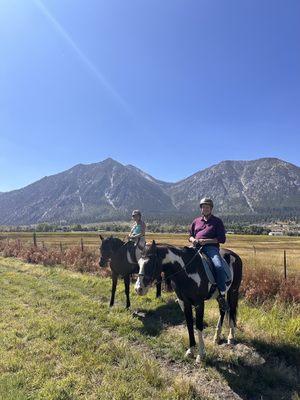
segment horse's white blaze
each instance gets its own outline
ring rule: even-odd
[[[177,262],[183,267],[184,267],[184,263],[183,259],[179,256],[175,254],[169,249],[168,248],[168,252],[162,262],[162,264],[172,263],[176,263]]]
[[[146,289],[143,283],[143,278],[139,276],[136,282],[135,286],[135,290],[136,292],[140,292],[142,289],[144,294],[145,289]],[[139,268],[139,272],[142,276],[144,274],[145,264],[145,263],[149,261],[149,258],[141,258],[138,260]]]
[[[135,284],[135,290],[137,293],[142,286],[142,284],[139,276]]]
[[[145,265],[148,261],[149,263],[149,258],[140,258],[138,261],[139,268],[139,272],[140,274],[144,274]]]
[[[193,274],[188,274],[189,277],[195,281],[199,288],[201,284],[201,282],[200,275],[197,273],[191,273]]]

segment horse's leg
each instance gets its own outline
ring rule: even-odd
[[[171,284],[171,280],[169,278],[165,278],[165,285],[166,291],[170,292],[173,291],[172,285]]]
[[[162,282],[161,280],[157,282],[156,287],[156,298],[162,297],[161,296],[161,290]]]
[[[202,335],[204,325],[203,321],[204,313],[204,299],[196,308],[196,328],[198,333],[199,345],[199,351],[196,360],[197,363],[201,362],[204,359],[205,355],[205,347],[203,337],[203,333]]]
[[[229,313],[229,333],[227,341],[228,344],[234,344],[235,340],[235,336],[234,338],[235,333],[236,319],[238,303],[238,289],[232,289],[230,288],[227,295],[228,303],[230,308]]]
[[[184,305],[184,312],[187,325],[187,327],[189,335],[189,345],[190,345],[189,349],[185,352],[185,357],[192,357],[194,356],[196,343],[194,334],[193,319],[192,307],[190,303],[185,302]]]
[[[215,332],[214,339],[213,339],[215,344],[219,344],[221,339],[221,336],[222,328],[224,320],[225,312],[220,309],[219,311],[220,313],[219,319],[217,324]]]
[[[115,293],[117,285],[118,275],[113,272],[112,275],[112,287],[111,294],[110,307],[112,307],[114,305]]]
[[[130,276],[129,274],[124,277],[125,292],[126,298],[126,308],[129,308],[130,306],[130,300],[129,296],[130,288]]]

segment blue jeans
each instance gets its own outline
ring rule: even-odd
[[[222,259],[220,255],[219,248],[215,246],[211,245],[206,245],[202,248],[202,252],[208,256],[212,261],[214,265],[215,269],[216,283],[221,293],[226,291],[226,287],[225,283],[226,279],[226,272],[225,272]]]

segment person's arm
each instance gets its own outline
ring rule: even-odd
[[[145,236],[145,231],[146,227],[145,224],[140,224],[141,228],[141,232],[137,234],[132,235],[131,233],[130,238],[135,239],[140,237]]]
[[[218,243],[224,244],[226,241],[226,237],[224,225],[221,219],[220,218],[217,228],[217,237]]]
[[[134,226],[132,226],[132,227],[129,234],[128,235],[128,239],[134,238],[132,237],[135,236],[131,233],[134,231]]]
[[[193,244],[198,242],[196,238],[195,240],[194,224],[195,226],[194,222],[193,222],[190,228],[189,233],[190,237],[189,237],[188,241]]]

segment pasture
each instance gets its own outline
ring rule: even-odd
[[[164,399],[239,399],[250,400],[283,399],[298,400],[300,391],[299,379],[300,353],[300,313],[299,304],[269,303],[260,307],[251,305],[244,300],[240,302],[238,314],[237,346],[213,345],[214,330],[218,317],[217,303],[213,301],[206,303],[205,318],[207,325],[204,335],[208,355],[201,366],[196,366],[193,360],[184,360],[183,356],[187,347],[188,337],[184,323],[184,317],[172,293],[163,293],[162,299],[156,299],[154,290],[144,297],[136,296],[131,288],[131,310],[124,310],[124,285],[118,285],[115,308],[108,308],[111,283],[109,278],[69,271],[64,268],[27,264],[17,259],[0,257],[0,313],[0,400],[44,400],[109,399],[117,400]],[[268,266],[283,270],[283,249],[287,251],[288,272],[300,272],[300,238],[256,236],[230,236],[226,245],[241,254],[246,268]],[[81,236],[85,247],[97,248],[99,243],[97,234],[93,233],[37,234],[38,246],[59,247],[61,242],[64,248],[80,244]],[[186,235],[148,235],[148,240],[184,245],[186,241]],[[32,243],[32,234],[9,233],[9,241],[19,239],[24,242]],[[228,330],[226,322],[222,333],[227,336]]]
[[[283,271],[283,253],[286,249],[288,271],[293,272],[300,272],[300,237],[279,237],[259,235],[227,235],[227,241],[224,246],[238,253],[246,266],[264,266]],[[37,233],[37,242],[39,246],[43,245],[54,248],[59,248],[61,244],[64,249],[72,246],[79,245],[82,237],[84,246],[89,248],[98,249],[99,245],[99,237],[98,233],[92,232],[72,232],[70,233]],[[187,239],[188,235],[182,234],[167,234],[147,233],[147,241],[155,240],[161,243],[167,243],[182,246],[188,244]],[[29,244],[33,242],[32,233],[28,232],[4,232],[0,234],[0,239],[8,238],[11,240],[19,239],[24,243]],[[125,234],[118,232],[100,232],[104,235],[113,235],[122,239],[125,239]]]

